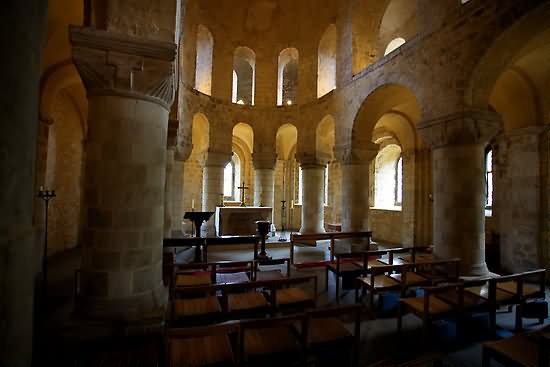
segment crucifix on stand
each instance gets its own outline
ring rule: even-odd
[[[245,207],[246,206],[245,201],[245,190],[247,190],[250,188],[246,186],[245,187],[245,183],[246,182],[242,181],[242,185],[236,188],[239,189],[241,192],[241,202],[240,206],[243,207]]]

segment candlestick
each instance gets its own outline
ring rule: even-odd
[[[193,197],[191,205],[191,209],[194,210],[195,208],[195,201]]]

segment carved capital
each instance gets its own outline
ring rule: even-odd
[[[231,158],[231,154],[230,152],[226,152],[214,151],[208,150],[205,154],[205,166],[216,167],[224,167],[230,162]]]
[[[496,113],[491,111],[473,110],[469,110],[456,113],[420,123],[417,128],[420,135],[426,143],[430,144],[434,148],[450,145],[485,144],[498,132],[502,125],[500,116]]]
[[[252,154],[253,158],[253,164],[255,169],[274,169],[276,164],[277,156],[275,152],[255,152]]]
[[[343,165],[347,165],[368,164],[375,158],[378,153],[379,149],[379,145],[371,142],[367,142],[355,147],[349,144],[343,145],[338,145],[334,147],[335,155],[339,162]]]
[[[88,95],[119,95],[156,102],[169,109],[174,99],[176,86],[174,64],[176,52],[176,45],[171,43],[147,40],[120,34],[89,28],[70,26],[70,39],[72,46],[72,57],[87,90]]]
[[[315,154],[305,153],[304,154],[303,152],[296,155],[296,158],[300,164],[300,165],[302,169],[317,168],[323,168],[327,165],[321,161],[317,158]]]

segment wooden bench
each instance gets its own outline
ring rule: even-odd
[[[369,246],[372,238],[372,231],[364,231],[362,232],[337,232],[315,233],[301,234],[303,233],[291,233],[290,240],[290,260],[293,265],[294,263],[294,246],[300,245],[307,246],[316,246],[316,241],[326,240],[330,240],[330,260],[334,260],[335,246],[335,240],[352,239],[362,239],[366,241]]]

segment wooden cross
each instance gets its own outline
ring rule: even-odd
[[[245,207],[246,206],[245,201],[245,190],[247,190],[250,188],[246,186],[245,185],[244,181],[243,181],[241,186],[237,187],[241,192],[241,207]]]

